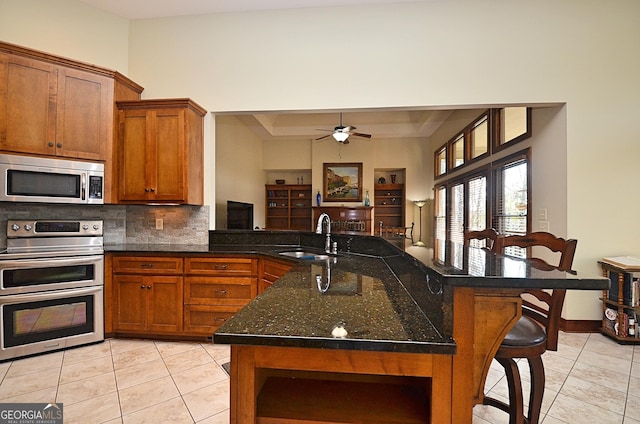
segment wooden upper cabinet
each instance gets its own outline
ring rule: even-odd
[[[106,76],[59,65],[46,61],[0,52],[0,150],[10,152],[104,161],[112,135],[111,123],[113,118],[114,80]]]
[[[118,145],[119,193],[118,198],[120,203],[139,203],[158,202],[202,205],[203,201],[203,118],[206,111],[189,99],[166,99],[117,102],[119,126]]]

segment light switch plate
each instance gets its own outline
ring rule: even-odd
[[[550,230],[549,221],[545,220],[540,220],[539,223],[539,231],[550,232]]]
[[[156,230],[162,230],[163,228],[163,219],[161,218],[156,218],[155,222]]]

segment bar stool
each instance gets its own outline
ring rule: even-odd
[[[559,324],[566,290],[555,289],[551,291],[543,290],[527,290],[526,293],[534,296],[538,302],[534,303],[523,298],[522,316],[502,342],[495,356],[496,360],[504,367],[509,389],[509,405],[496,399],[485,396],[483,403],[500,409],[508,413],[510,417],[509,424],[538,424],[545,385],[545,376],[542,355],[546,350],[557,351]],[[564,240],[546,232],[536,232],[523,236],[500,236],[496,242],[503,253],[505,247],[514,246],[525,248],[536,246],[543,246],[554,252],[561,253],[558,265],[554,266],[539,258],[529,258],[531,265],[545,270],[556,269],[570,272],[577,244],[577,239]],[[517,364],[514,359],[527,358],[530,370],[531,384],[527,417],[524,416],[522,384]]]
[[[483,230],[478,230],[468,231],[464,233],[464,245],[470,245],[472,240],[485,240],[485,247],[490,250],[495,252],[499,252],[499,246],[496,242],[499,236],[498,232],[492,228],[488,228]]]

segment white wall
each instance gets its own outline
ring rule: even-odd
[[[639,198],[633,194],[640,177],[639,109],[640,41],[640,3],[636,0],[541,0],[534,2],[506,0],[436,0],[422,3],[272,11],[131,21],[129,45],[129,76],[145,87],[144,97],[191,97],[210,111],[339,109],[381,107],[471,105],[549,102],[566,103],[567,151],[567,233],[580,240],[574,264],[580,272],[599,273],[597,260],[603,256],[626,254],[640,256]],[[47,1],[3,0],[0,12],[0,38],[107,66],[127,66],[114,58],[114,51],[124,52],[121,20],[93,10],[89,20],[84,5],[72,0],[62,0],[51,7]],[[89,50],[84,40],[105,27],[113,32],[106,48]],[[577,307],[568,318],[599,318],[600,310]],[[63,37],[66,45],[49,46],[49,39]],[[214,131],[205,133],[207,145],[214,146]],[[58,13],[59,4],[70,7]],[[338,66],[335,57],[344,58]]]
[[[215,135],[226,142],[216,143],[215,188],[216,217],[215,228],[226,229],[226,200],[240,201],[254,204],[254,226],[264,227],[264,192],[265,174],[262,168],[262,141],[233,116],[217,116],[215,121],[216,125]]]
[[[129,20],[102,11],[75,0],[0,0],[0,40],[57,55],[115,70],[127,76],[128,66]]]

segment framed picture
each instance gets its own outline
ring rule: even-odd
[[[323,170],[324,179],[323,186],[324,202],[358,202],[362,201],[362,163],[323,163]]]

